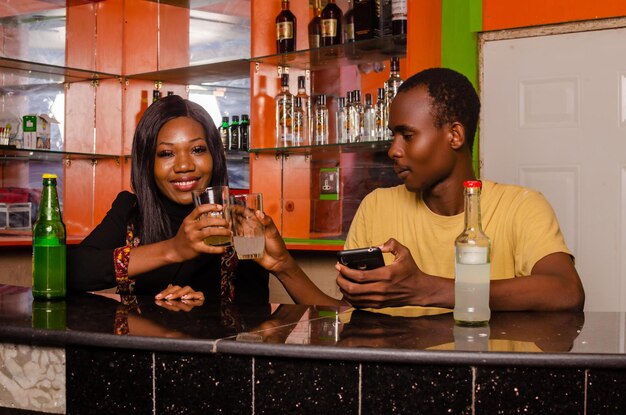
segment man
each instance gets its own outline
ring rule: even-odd
[[[346,249],[379,245],[385,253],[386,266],[370,271],[353,270],[339,264],[337,282],[347,301],[356,306],[374,308],[411,305],[454,308],[454,239],[463,231],[464,219],[463,181],[476,179],[472,166],[472,145],[477,126],[480,107],[479,99],[471,83],[462,75],[450,69],[434,68],[419,72],[403,83],[391,105],[389,123],[394,138],[387,155],[394,160],[394,170],[404,184],[396,187],[375,190],[363,200],[354,218],[346,240]],[[483,180],[481,203],[483,229],[490,238],[492,246],[490,304],[491,310],[582,310],[584,305],[584,291],[570,252],[565,243],[552,208],[541,194],[530,189]]]

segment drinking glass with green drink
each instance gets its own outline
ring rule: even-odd
[[[222,211],[212,211],[206,214],[212,217],[224,218],[229,222],[229,188],[226,186],[212,186],[201,190],[193,191],[193,198],[195,206],[199,206],[205,204],[218,204],[222,206]],[[212,246],[230,246],[232,243],[232,237],[229,235],[212,235],[204,239],[205,244]]]

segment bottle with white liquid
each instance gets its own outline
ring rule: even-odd
[[[464,325],[479,325],[486,324],[490,318],[489,298],[490,276],[490,240],[483,231],[481,223],[480,200],[482,185],[481,181],[464,181],[465,209],[465,230],[455,239],[455,296],[454,319],[457,324]]]

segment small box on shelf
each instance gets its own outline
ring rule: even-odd
[[[23,139],[22,148],[33,149],[50,149],[51,123],[59,123],[56,119],[44,114],[39,114],[37,115],[27,115],[23,116]]]

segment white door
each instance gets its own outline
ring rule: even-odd
[[[541,191],[554,207],[568,245],[576,257],[576,265],[583,282],[587,298],[585,311],[626,311],[626,194],[626,27],[536,36],[530,31],[519,31],[524,37],[499,40],[496,33],[483,34],[481,86],[482,110],[480,140],[483,178],[506,183],[520,184]]]

